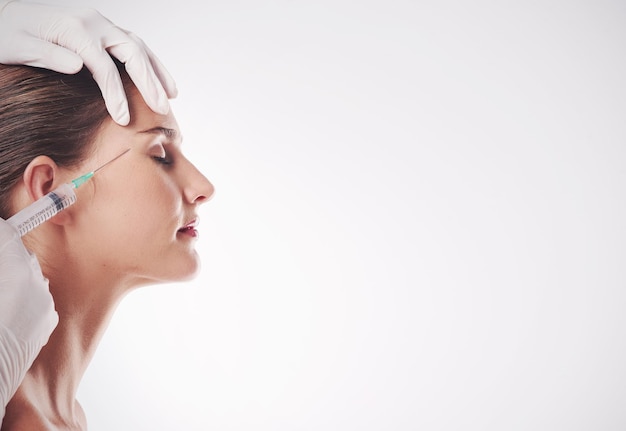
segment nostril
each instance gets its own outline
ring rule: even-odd
[[[208,186],[204,193],[199,193],[194,200],[194,202],[200,204],[200,203],[204,203],[208,201],[213,197],[215,193],[215,189],[213,185],[207,180]]]
[[[187,178],[188,182],[184,190],[185,197],[189,203],[196,204],[204,203],[211,199],[214,194],[215,190],[213,185],[195,166],[191,165],[191,169]]]

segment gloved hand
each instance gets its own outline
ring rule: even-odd
[[[174,80],[156,57],[139,37],[116,26],[94,9],[60,7],[14,1],[0,1],[0,64],[21,64],[49,69],[62,73],[70,74],[77,73],[84,65],[89,69],[101,90],[108,110],[114,120],[121,125],[128,125],[130,118],[127,100],[119,74],[110,55],[125,63],[129,75],[149,107],[157,113],[166,114],[169,110],[168,98],[176,98],[177,92]]]
[[[0,423],[5,411],[5,407],[14,394],[40,350],[47,342],[59,320],[48,287],[48,282],[43,276],[36,257],[26,250],[16,230],[0,218]]]

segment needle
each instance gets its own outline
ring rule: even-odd
[[[93,177],[95,173],[101,169],[119,158],[125,154],[130,151],[131,148],[129,148],[123,152],[94,170],[75,179],[71,181],[74,185],[74,188],[77,188],[88,180]]]

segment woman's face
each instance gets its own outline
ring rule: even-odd
[[[91,180],[76,191],[78,198],[73,211],[70,226],[80,246],[80,258],[99,266],[109,274],[122,275],[132,282],[173,281],[192,277],[199,268],[199,259],[194,247],[198,233],[195,227],[198,222],[197,207],[211,197],[214,191],[212,185],[181,152],[182,136],[173,114],[159,115],[150,110],[136,92],[131,97],[131,124],[123,128],[111,121],[106,124],[96,140],[93,155],[80,168],[89,172],[130,148],[129,152],[101,170]]]

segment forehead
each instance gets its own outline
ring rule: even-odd
[[[128,94],[128,100],[131,118],[130,123],[127,128],[139,131],[149,131],[153,129],[157,133],[164,134],[171,139],[179,138],[179,127],[175,117],[171,109],[166,115],[156,113],[150,109],[137,89],[133,88]]]

